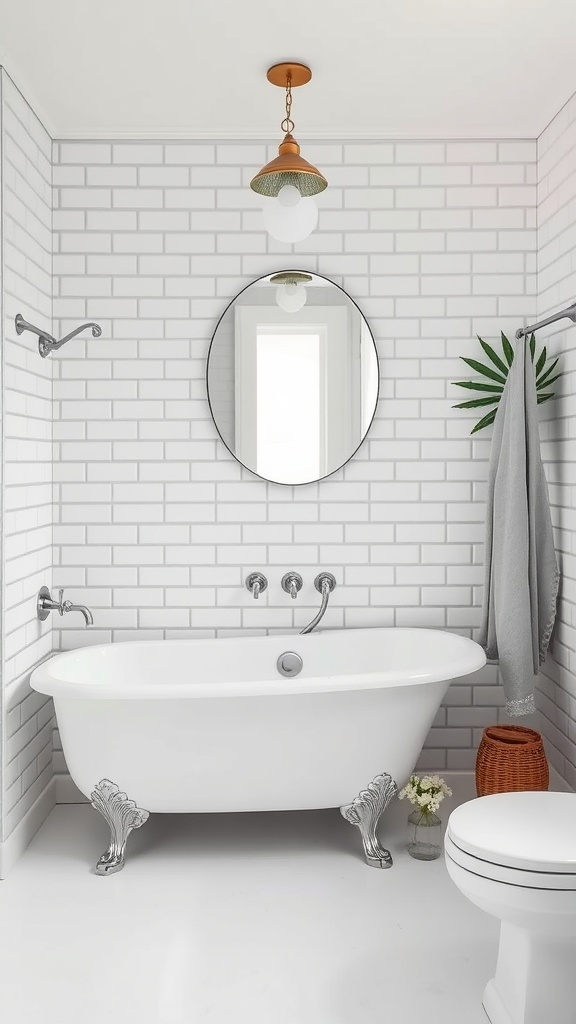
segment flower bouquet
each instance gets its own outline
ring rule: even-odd
[[[436,859],[441,854],[441,820],[436,813],[445,796],[452,796],[452,791],[439,775],[428,775],[421,777],[413,774],[406,785],[398,794],[399,799],[407,798],[415,807],[408,819],[409,835],[408,852],[417,859],[426,860]]]

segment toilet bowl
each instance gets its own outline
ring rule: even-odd
[[[514,792],[481,797],[457,807],[450,816],[445,837],[445,859],[449,875],[464,895],[477,906],[501,921],[499,949],[495,976],[487,983],[483,997],[483,1005],[491,1024],[576,1024],[576,794],[551,792]]]

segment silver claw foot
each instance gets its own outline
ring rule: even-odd
[[[138,808],[133,800],[128,799],[126,793],[120,791],[118,786],[107,779],[102,779],[91,794],[91,805],[102,814],[110,828],[111,839],[109,847],[96,864],[96,873],[100,875],[108,875],[121,870],[124,866],[125,849],[128,836],[133,829],[141,827],[147,820],[149,816],[149,811]]]
[[[340,808],[341,813],[345,819],[359,828],[361,833],[366,859],[369,866],[380,868],[388,868],[392,866],[393,861],[390,853],[380,845],[376,832],[379,818],[390,802],[399,791],[396,784],[389,774],[385,773],[376,776],[366,789],[362,791],[351,803]]]

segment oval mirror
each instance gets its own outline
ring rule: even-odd
[[[378,358],[371,330],[357,305],[340,287],[320,275],[291,271],[260,278],[245,288],[227,307],[214,332],[208,356],[207,381],[209,404],[216,428],[228,449],[242,465],[263,479],[282,484],[306,484],[334,473],[352,457],[366,436],[375,413],[379,386]]]

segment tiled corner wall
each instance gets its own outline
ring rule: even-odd
[[[576,331],[569,321],[562,321],[540,333],[551,354],[561,358],[558,367],[564,374],[555,384],[557,398],[543,406],[541,432],[555,528],[555,541],[562,573],[561,594],[557,623],[549,655],[540,676],[539,710],[541,727],[547,739],[549,754],[555,766],[572,788],[576,789],[576,337]],[[576,295],[576,97],[572,97],[542,134],[538,142],[539,315],[543,317],[574,302]]]
[[[270,242],[263,230],[257,200],[248,187],[250,176],[274,151],[262,144],[62,142],[54,145],[55,327],[65,332],[83,320],[97,320],[103,327],[102,338],[79,337],[54,357],[57,509],[54,583],[93,608],[95,630],[84,631],[81,619],[67,621],[58,641],[62,647],[135,638],[187,637],[301,627],[318,608],[313,580],[320,567],[333,570],[339,583],[325,622],[330,626],[423,625],[470,633],[478,622],[482,575],[483,503],[489,436],[470,439],[471,416],[451,408],[463,395],[449,383],[467,374],[457,356],[477,354],[476,334],[493,339],[536,313],[535,142],[481,142],[306,144],[306,156],[325,170],[331,186],[319,199],[320,225],[309,240],[295,247]],[[361,306],[374,332],[381,362],[381,402],[368,440],[348,466],[323,482],[299,488],[267,484],[242,470],[219,441],[209,414],[204,378],[209,341],[218,317],[232,297],[253,278],[288,267],[316,271],[340,283]],[[470,769],[481,728],[498,716],[501,699],[492,668],[452,688],[427,741],[421,765]],[[262,568],[271,584],[257,605],[243,587],[246,573]],[[280,578],[287,569],[300,570],[306,585],[295,604],[280,590]]]
[[[39,623],[35,613],[35,597],[41,585],[51,585],[53,557],[52,544],[53,507],[52,478],[52,362],[40,359],[36,340],[29,332],[17,337],[13,321],[17,313],[52,332],[52,254],[51,139],[8,76],[0,68],[2,139],[1,183],[2,187],[2,353],[3,457],[2,657],[3,747],[2,839],[4,843],[46,790],[52,776],[53,702],[29,690],[30,670],[52,650],[51,622]]]

